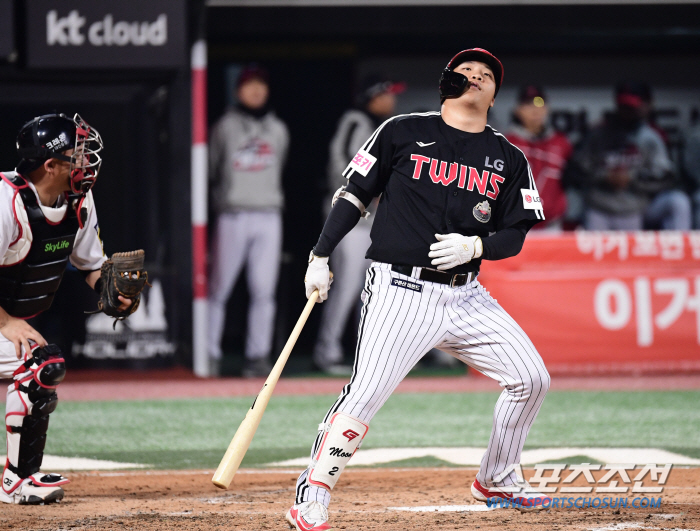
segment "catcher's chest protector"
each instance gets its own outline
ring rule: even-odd
[[[12,316],[24,318],[33,316],[48,309],[58,288],[74,245],[75,239],[79,226],[75,210],[68,205],[63,219],[55,223],[48,221],[39,205],[35,194],[24,179],[17,173],[0,174],[3,180],[15,189],[12,207],[20,232],[17,240],[12,242],[0,268],[0,306]]]

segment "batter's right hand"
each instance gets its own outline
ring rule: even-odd
[[[332,279],[328,264],[328,257],[319,257],[314,255],[312,250],[309,258],[309,262],[305,277],[305,288],[307,300],[311,296],[314,290],[318,290],[319,296],[317,301],[322,302],[326,300]]]
[[[21,348],[23,345],[26,353],[31,353],[31,347],[29,341],[30,340],[42,347],[47,346],[47,341],[31,326],[26,321],[8,315],[6,323],[0,327],[0,333],[13,343],[15,346],[17,359],[21,359],[22,355]]]

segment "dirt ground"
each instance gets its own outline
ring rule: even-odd
[[[66,498],[59,504],[44,506],[3,506],[0,515],[0,529],[72,530],[93,529],[136,529],[140,531],[225,529],[238,530],[288,530],[284,515],[292,502],[297,471],[243,470],[236,475],[229,491],[218,490],[210,482],[213,471],[76,473],[70,475],[72,482],[66,486]],[[672,469],[663,493],[647,496],[663,497],[660,508],[584,509],[558,509],[524,514],[512,509],[477,512],[408,512],[389,509],[395,507],[475,505],[468,488],[477,471],[470,469],[351,469],[345,471],[333,494],[330,516],[332,529],[399,531],[417,529],[424,531],[467,529],[520,531],[525,530],[559,531],[572,530],[613,531],[627,529],[660,530],[700,530],[700,468]],[[533,475],[526,469],[525,478]],[[630,502],[634,495],[627,493]],[[554,496],[582,496],[576,494]]]

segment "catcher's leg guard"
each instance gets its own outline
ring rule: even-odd
[[[357,419],[343,413],[336,413],[331,418],[330,422],[318,426],[322,437],[318,449],[312,459],[308,480],[309,484],[322,487],[331,491],[343,470],[360,445],[369,428],[368,425]]]
[[[60,500],[63,496],[63,491],[59,486],[69,481],[58,474],[43,474],[39,472],[42,461],[49,421],[49,415],[55,410],[58,398],[55,389],[65,377],[65,362],[57,345],[49,345],[43,348],[33,348],[33,357],[27,359],[14,373],[14,382],[8,388],[6,411],[7,449],[7,458],[2,478],[2,490],[0,494],[0,501],[11,503],[36,504]]]

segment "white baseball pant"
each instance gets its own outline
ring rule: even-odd
[[[322,368],[342,363],[344,357],[341,342],[343,333],[349,316],[354,308],[359,306],[362,287],[367,269],[372,262],[365,258],[365,253],[371,243],[370,233],[371,229],[371,224],[363,219],[343,238],[334,251],[330,260],[330,265],[334,275],[333,283],[326,302],[322,306],[322,314],[318,338],[314,349],[313,358],[316,365]]]
[[[0,379],[13,379],[13,374],[25,360],[25,351],[24,346],[20,346],[22,358],[18,359],[16,355],[15,345],[8,339],[0,333]],[[25,411],[25,406],[15,386],[14,380],[7,386],[7,393],[5,411],[5,418],[11,414]]]
[[[275,294],[279,271],[282,241],[282,216],[278,210],[262,210],[219,214],[212,249],[212,265],[208,303],[208,316],[211,333],[209,352],[211,358],[220,359],[222,355],[221,344],[226,315],[226,304],[243,265],[247,264],[247,280],[250,299],[247,328],[245,354],[247,359],[253,360],[267,357],[271,351],[276,306]]]
[[[503,474],[510,465],[519,463],[525,440],[540,408],[550,384],[550,377],[539,354],[523,330],[489,294],[477,280],[457,288],[420,280],[391,271],[391,264],[373,262],[368,271],[362,296],[363,304],[353,375],[325,417],[324,424],[337,412],[343,412],[368,424],[413,366],[432,348],[439,348],[500,383],[503,390],[496,404],[491,435],[477,475],[479,482],[486,487],[511,485],[517,481],[516,473]],[[299,476],[296,492],[296,503],[314,499],[328,506],[331,495],[326,489],[308,484],[308,469]],[[317,436],[310,455],[315,454],[321,439]]]

